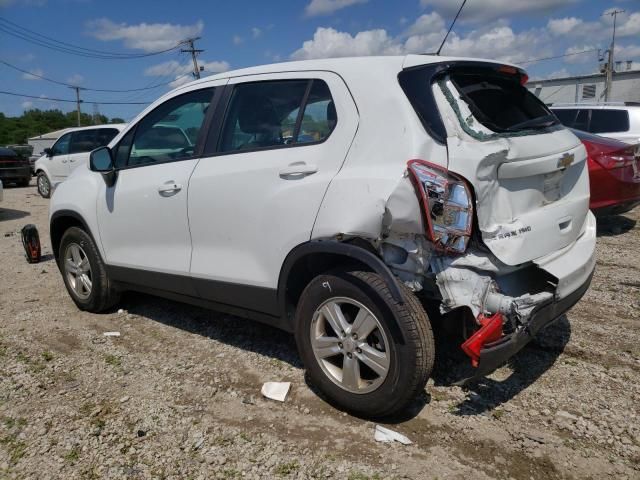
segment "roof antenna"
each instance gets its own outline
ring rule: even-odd
[[[446,41],[456,22],[467,1],[468,0],[463,0],[463,1],[459,9],[448,30],[440,46],[435,54],[436,55],[440,55],[440,53]]]

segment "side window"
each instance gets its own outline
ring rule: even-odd
[[[573,127],[576,117],[578,111],[575,109],[555,109],[557,110],[552,110],[561,123],[565,126],[569,127]]]
[[[321,141],[328,137],[334,128],[337,122],[336,108],[331,96],[329,89],[326,83],[320,80],[314,80],[304,111],[297,140],[297,143],[303,143]]]
[[[625,132],[629,130],[629,118],[627,110],[615,110],[611,109],[605,110],[601,110],[593,109],[591,115],[590,129],[589,131],[593,133],[602,133]]]
[[[130,134],[126,135],[118,146],[116,154],[116,165],[121,167],[160,163],[193,158],[199,133],[215,89],[209,88],[190,92],[171,99],[162,104],[140,121]]]
[[[52,148],[53,156],[60,155],[64,155],[69,153],[69,146],[72,133],[67,133],[58,139]]]
[[[273,148],[296,142],[297,131],[300,117],[299,112],[310,82],[309,80],[283,80],[239,84],[234,87],[222,128],[222,132],[218,151],[223,152],[228,152],[266,148]]]
[[[101,146],[105,146],[109,144],[114,137],[119,133],[117,129],[111,128],[105,128],[101,129],[96,129],[96,144],[94,148],[97,148]]]
[[[95,148],[96,148],[96,129],[90,129],[88,130],[83,130],[72,133],[69,151],[70,154],[89,152]]]
[[[589,117],[590,109],[580,109],[572,126],[573,128],[584,131],[588,131],[589,125]]]

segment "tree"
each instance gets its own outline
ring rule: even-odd
[[[28,138],[35,136],[45,134],[57,130],[77,126],[77,117],[75,111],[64,113],[59,110],[47,110],[33,109],[24,112],[20,117],[8,117],[0,112],[0,145],[17,144],[26,144]],[[81,113],[81,125],[85,126],[94,124],[92,115]],[[108,117],[100,115],[99,120],[100,124],[110,123]],[[121,118],[115,118],[110,121],[113,123],[126,123]]]

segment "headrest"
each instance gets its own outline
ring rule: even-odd
[[[238,114],[238,121],[241,130],[246,133],[253,134],[270,133],[281,128],[277,113],[271,101],[267,97],[255,96],[248,96],[242,99]]]

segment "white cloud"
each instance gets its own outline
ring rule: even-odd
[[[72,75],[67,79],[67,83],[69,83],[73,85],[77,85],[81,84],[84,80],[84,77],[81,75],[76,73]]]
[[[30,70],[31,74],[27,73],[23,73],[22,75],[22,79],[29,80],[40,80],[42,79],[37,76],[43,76],[43,70],[39,68],[35,68]]]
[[[369,0],[312,0],[305,8],[305,12],[307,16],[329,15],[339,10],[353,5],[367,3]]]
[[[257,27],[253,27],[251,30],[252,34],[252,37],[255,39],[260,37],[262,33],[262,31],[261,29]]]
[[[23,101],[21,105],[24,110],[28,110],[32,108],[33,108],[33,102],[31,101]]]
[[[168,85],[174,88],[192,81],[194,77],[190,74],[193,70],[192,63],[182,64],[174,60],[170,60],[148,68],[143,72],[147,76],[153,76],[172,77],[175,79]],[[198,65],[204,68],[202,75],[213,74],[228,71],[230,67],[227,61],[214,61],[210,62],[199,60]]]
[[[533,12],[546,13],[565,6],[578,3],[581,0],[475,0],[467,3],[460,16],[460,20],[466,22],[482,22],[529,12]],[[459,1],[445,0],[420,0],[421,7],[430,7],[447,18],[453,18],[458,10],[460,5]]]
[[[129,25],[125,23],[117,23],[105,18],[87,22],[89,35],[104,41],[123,40],[125,47],[142,50],[148,52],[161,50],[173,47],[186,38],[197,36],[202,32],[204,25],[202,20],[193,25],[183,25],[164,23]]]
[[[291,57],[295,59],[304,59],[338,57],[377,55],[391,55],[403,53],[403,46],[389,36],[385,30],[381,29],[358,32],[355,37],[345,32],[340,32],[332,28],[319,27],[316,31],[312,40],[305,41],[302,47],[294,52]]]
[[[635,12],[629,15],[623,14],[622,21],[617,27],[616,31],[616,35],[623,37],[640,35],[640,12]]]
[[[614,59],[620,61],[624,62],[628,60],[640,60],[640,45],[631,44],[629,45],[623,46],[617,43],[615,47],[615,52]]]
[[[565,17],[567,18],[550,19],[548,22],[547,27],[551,34],[558,36],[567,34],[572,32],[583,23],[583,20],[575,17]]]
[[[244,40],[243,37],[242,37],[238,35],[234,35],[232,38],[232,41],[234,45],[238,45],[242,44]]]
[[[383,29],[363,31],[353,35],[330,28],[318,28],[312,39],[304,42],[302,47],[291,54],[292,59],[303,59],[369,55],[401,55],[411,53],[435,52],[444,36],[445,31],[443,19],[435,14],[420,16],[400,37],[392,37]],[[443,50],[443,55],[490,58],[516,63],[534,58],[552,55],[553,51],[546,36],[539,30],[532,30],[516,33],[507,25],[498,25],[491,28],[474,30],[462,37],[453,32],[450,36]]]

